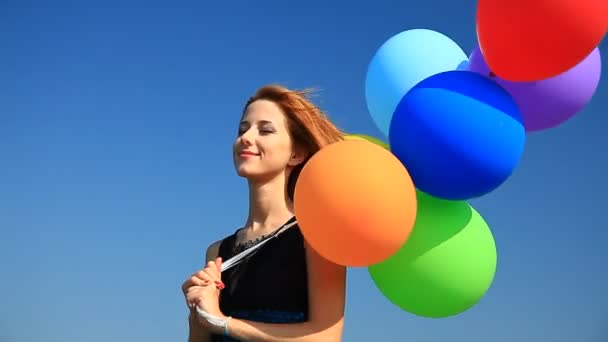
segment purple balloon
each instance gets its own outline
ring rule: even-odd
[[[583,109],[591,99],[598,86],[601,73],[601,56],[598,48],[594,49],[586,58],[573,68],[559,75],[544,80],[532,82],[514,82],[504,80],[494,75],[490,70],[482,55],[478,45],[472,53],[466,70],[479,73],[493,79],[506,90],[510,93],[519,107],[523,118],[526,131],[538,131],[555,127],[565,122]]]

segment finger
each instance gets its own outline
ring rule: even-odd
[[[197,298],[202,298],[205,291],[207,292],[206,287],[196,286],[192,286],[188,291],[186,295],[187,302],[188,301],[193,302],[197,302]]]
[[[189,288],[186,295],[188,297],[192,296],[194,294],[201,292],[204,287],[200,286],[194,286],[190,288]]]
[[[190,278],[190,283],[192,284],[188,287],[195,286],[205,286],[209,284],[211,280],[212,279],[209,279],[207,274],[203,272],[201,273],[204,273],[204,277],[199,276],[198,274],[194,275]]]
[[[205,272],[215,278],[219,278],[220,274],[220,273],[217,262],[219,258],[214,261],[210,261],[204,269]],[[221,266],[221,261],[219,266],[220,268]]]
[[[203,270],[203,271],[208,277],[211,281],[220,281],[220,275],[216,268],[215,267],[211,268],[208,267]]]
[[[188,307],[193,308],[199,303],[201,296],[201,287],[194,286],[189,289],[186,295],[186,300]]]
[[[212,274],[212,278],[215,285],[218,290],[221,290],[225,288],[225,284],[222,282],[221,277],[221,276],[217,270],[205,269],[205,271],[210,273]]]
[[[217,268],[215,261],[211,261],[206,264],[206,265],[202,270],[201,268],[201,272],[205,272],[207,278],[211,277],[212,279],[210,280],[217,280],[218,274],[217,273],[219,272],[216,272]]]
[[[202,271],[206,273],[208,278],[214,283],[216,288],[220,290],[224,289],[226,285],[222,282],[221,277],[221,273],[217,271],[216,267],[212,268],[208,267]]]
[[[188,291],[189,288],[196,286],[200,286],[204,287],[210,285],[213,280],[212,279],[206,272],[200,271],[191,276],[182,286],[182,291],[185,295]]]
[[[213,280],[212,275],[211,275],[203,269],[196,272],[193,276],[194,276],[204,281],[206,281],[208,282]]]
[[[222,265],[222,261],[223,262],[221,257],[218,257],[216,260],[216,264],[218,273],[220,274],[220,279],[221,277],[222,268],[221,270]]]
[[[190,308],[196,308],[196,307],[200,301],[201,296],[197,293],[191,293],[193,294],[189,294],[189,295],[186,299],[187,306]]]
[[[192,276],[182,285],[181,289],[184,295],[187,293],[188,289],[194,286],[205,286],[209,285],[210,281],[209,279],[205,281],[199,278]]]

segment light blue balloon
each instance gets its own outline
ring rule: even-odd
[[[467,69],[469,65],[469,61],[467,60],[468,61],[464,61],[459,64],[456,69],[457,70],[467,71]]]
[[[416,84],[429,77],[439,73],[463,68],[468,59],[467,55],[460,46],[448,37],[435,31],[426,29],[412,29],[400,33],[387,40],[378,50],[372,59],[369,65],[366,77],[365,92],[368,110],[376,125],[383,134],[388,138],[392,116],[399,102]]]

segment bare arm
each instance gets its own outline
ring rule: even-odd
[[[229,320],[229,331],[231,336],[242,341],[260,341],[271,342],[275,341],[306,342],[310,341],[319,342],[334,342],[341,341],[343,325],[343,319],[345,306],[346,278],[346,268],[335,264],[319,256],[311,247],[306,245],[306,255],[308,268],[309,304],[309,320],[303,323],[281,324],[262,323],[238,319]]]
[[[188,342],[209,342],[211,339],[210,333],[198,320],[198,315],[195,309],[191,309],[188,318],[189,327]],[[209,246],[206,252],[206,262],[213,261],[218,256],[219,252],[219,246],[222,240],[215,242]]]

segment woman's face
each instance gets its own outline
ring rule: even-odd
[[[256,100],[247,107],[239,125],[238,134],[233,147],[233,155],[235,167],[239,176],[255,180],[268,180],[285,171],[287,167],[296,165],[299,160],[294,154],[293,143],[288,130],[286,117],[280,107],[272,101],[264,100]]]

